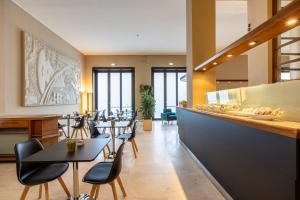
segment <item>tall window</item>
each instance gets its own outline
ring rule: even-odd
[[[176,107],[180,101],[187,99],[187,89],[186,82],[182,78],[186,73],[186,68],[160,68],[152,67],[152,85],[154,90],[155,106],[155,112],[154,119],[161,119],[160,115],[163,111],[164,108],[168,108],[172,109],[172,111],[176,112]]]
[[[131,111],[135,110],[135,105],[134,98],[135,100],[134,85],[134,68],[93,68],[94,88],[94,107],[98,110],[105,110],[107,115],[111,111],[115,114],[117,110],[121,111],[121,110],[125,111],[126,110]]]

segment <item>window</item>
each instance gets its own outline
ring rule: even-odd
[[[105,110],[106,115],[111,111],[114,113],[116,113],[118,109],[119,111],[123,110],[134,111],[135,109],[135,103],[134,98],[135,100],[134,83],[134,68],[93,68],[94,86],[94,100],[95,104],[94,105],[95,109],[100,110]]]
[[[154,119],[161,119],[160,115],[163,111],[164,108],[170,108],[174,112],[176,112],[176,106],[180,103],[178,102],[187,99],[187,88],[185,79],[183,78],[186,74],[186,68],[170,68],[168,67],[164,68],[160,68],[152,67],[152,85],[154,92],[155,106],[155,110]]]

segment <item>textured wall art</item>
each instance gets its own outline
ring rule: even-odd
[[[70,58],[63,55],[54,49],[50,47],[44,42],[36,38],[27,32],[24,32],[23,38],[24,46],[24,62],[25,66],[24,70],[25,76],[24,106],[56,105],[79,104],[80,98],[80,66],[79,61]]]

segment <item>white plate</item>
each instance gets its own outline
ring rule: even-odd
[[[268,120],[269,121],[278,119],[278,117],[271,115],[254,115],[252,116],[251,117],[251,118],[259,120]]]

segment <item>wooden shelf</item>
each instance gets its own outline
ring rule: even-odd
[[[270,19],[265,22],[241,38],[227,47],[193,69],[196,71],[205,71],[218,65],[228,61],[234,57],[239,55],[267,41],[291,29],[292,29],[300,24],[300,1],[297,0],[292,2]],[[251,42],[254,42],[255,44],[250,45]],[[290,23],[292,19],[294,23]],[[228,55],[232,55],[229,58]],[[292,38],[293,40],[298,39]]]

